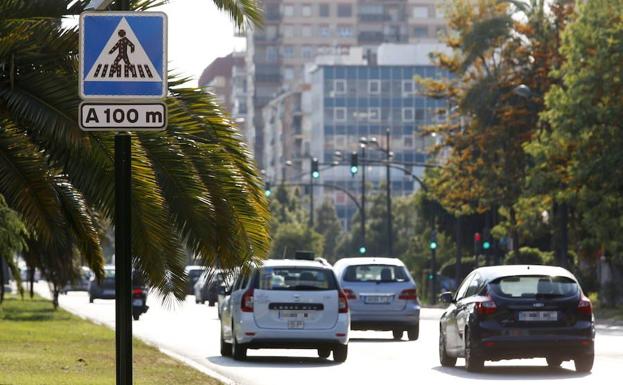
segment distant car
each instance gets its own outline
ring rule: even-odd
[[[563,361],[574,360],[576,372],[591,372],[594,360],[594,345],[595,329],[591,303],[585,295],[573,274],[563,268],[531,265],[485,267],[474,270],[461,284],[456,294],[443,293],[440,298],[449,305],[440,320],[439,355],[442,366],[454,366],[458,357],[465,358],[466,370],[475,372],[483,369],[485,361],[492,360],[545,357],[550,367],[559,367]]]
[[[185,272],[188,277],[187,289],[186,290],[187,294],[194,294],[194,286],[199,278],[206,269],[204,266],[189,265],[185,267]]]
[[[104,267],[104,275],[102,281],[98,282],[96,277],[94,275],[90,278],[88,292],[89,294],[89,302],[93,303],[95,299],[115,299],[115,269],[114,265],[108,265]]]
[[[92,271],[87,267],[84,266],[80,268],[80,274],[74,282],[70,282],[61,290],[61,294],[66,294],[70,291],[89,291],[90,280],[93,275]]]
[[[321,261],[285,260],[267,260],[248,274],[240,273],[233,286],[233,291],[228,292],[222,305],[221,328],[221,355],[226,356],[232,355],[235,360],[245,360],[248,349],[274,348],[285,349],[317,349],[320,358],[328,358],[332,351],[334,361],[343,362],[347,359],[349,326],[350,322],[348,302],[338,283],[331,266]]]
[[[416,284],[403,263],[397,258],[373,258],[347,258],[339,260],[335,263],[334,268],[341,286],[348,298],[351,315],[351,330],[377,330],[392,331],[394,339],[401,339],[406,330],[409,340],[417,340],[419,336],[420,305],[418,301]]]
[[[218,297],[219,287],[224,283],[224,274],[220,270],[208,269],[203,272],[194,285],[195,302],[203,304],[207,301],[210,306],[214,306],[218,301]]]

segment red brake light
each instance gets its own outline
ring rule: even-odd
[[[132,290],[132,294],[135,295],[141,295],[143,294],[143,290],[139,288],[136,288]]]
[[[350,289],[343,289],[344,294],[345,294],[347,299],[356,299],[357,297],[354,291]]]
[[[592,315],[592,305],[590,301],[586,296],[582,295],[582,296],[578,304],[577,311],[579,314],[588,315]]]
[[[348,313],[349,309],[348,304],[348,298],[346,294],[343,290],[339,290],[338,293],[338,312],[341,313]]]
[[[255,289],[251,288],[244,293],[242,298],[241,301],[241,311],[244,312],[253,312],[254,307],[253,304],[253,298],[254,290]]]
[[[478,314],[489,315],[496,313],[497,307],[495,303],[490,297],[486,297],[485,301],[477,302],[475,304],[475,309]]]
[[[406,289],[401,292],[399,296],[399,299],[404,300],[417,300],[417,293],[415,288],[413,289]]]

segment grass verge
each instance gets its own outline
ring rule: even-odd
[[[76,317],[62,310],[54,311],[51,302],[38,297],[24,300],[9,296],[0,307],[0,385],[113,385],[115,381],[115,336],[114,331]],[[220,382],[163,354],[156,349],[135,339],[133,343],[134,381],[135,385],[172,385],[181,384],[220,385]]]

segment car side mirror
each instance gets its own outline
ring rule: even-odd
[[[444,292],[439,295],[439,298],[441,302],[446,304],[450,304],[454,302],[454,296],[452,292]]]

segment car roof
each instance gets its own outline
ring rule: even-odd
[[[399,266],[404,266],[404,264],[401,260],[397,258],[375,257],[355,257],[353,258],[343,258],[339,260],[335,263],[335,267],[339,267],[357,265],[380,264],[384,265]]]
[[[321,261],[313,260],[287,259],[268,259],[263,262],[262,267],[303,267],[326,268],[330,269],[330,266]]]
[[[192,270],[205,270],[206,268],[206,267],[198,265],[188,265],[185,267],[185,271],[188,272]]]
[[[577,281],[574,275],[564,268],[555,266],[537,265],[503,265],[501,266],[494,266],[482,267],[475,270],[474,271],[479,273],[482,277],[488,281],[491,281],[502,277],[515,276],[546,275],[551,276],[560,276],[569,278],[575,281]]]

